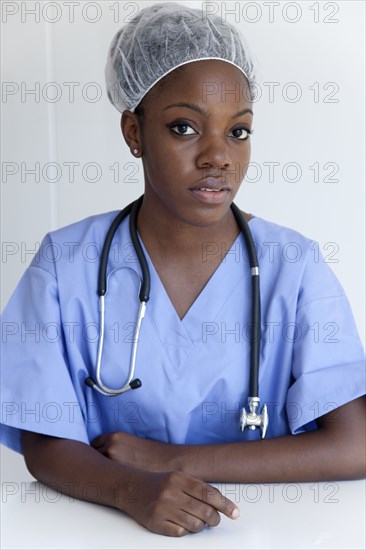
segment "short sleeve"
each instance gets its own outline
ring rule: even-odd
[[[34,260],[24,274],[3,312],[2,322],[1,393],[1,443],[18,452],[22,452],[21,441],[21,431],[26,430],[57,437],[72,439],[89,443],[83,412],[73,381],[73,377],[69,367],[62,328],[56,275],[52,272],[52,264],[48,263],[50,272]],[[41,246],[47,244],[47,235]]]
[[[316,428],[315,419],[365,394],[365,356],[349,302],[340,283],[331,269],[321,256],[317,259],[309,253],[304,271],[297,308],[292,367],[293,382],[288,392],[286,407],[291,432],[295,434]]]

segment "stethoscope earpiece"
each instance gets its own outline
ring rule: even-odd
[[[130,385],[129,383],[131,389],[136,389],[142,386],[142,383],[140,379],[136,379],[132,381],[131,380]]]
[[[96,385],[95,380],[94,382],[93,378],[89,377],[84,380],[84,381],[86,385],[92,388],[94,388]]]
[[[140,379],[133,380],[128,384],[122,388],[118,390],[111,390],[108,388],[109,391],[98,386],[98,385],[92,377],[87,377],[84,381],[87,386],[98,391],[100,393],[106,396],[111,397],[121,394],[131,389],[132,390],[136,389],[142,386],[142,383]]]

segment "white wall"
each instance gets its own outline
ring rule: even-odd
[[[217,13],[240,27],[257,59],[259,67],[258,81],[262,96],[255,104],[252,168],[235,201],[246,211],[297,230],[319,242],[320,249],[328,259],[336,260],[331,266],[343,285],[350,300],[362,338],[364,338],[365,292],[364,137],[364,3],[356,1],[321,2],[182,2]],[[108,47],[115,31],[141,8],[154,2],[77,2],[71,12],[70,2],[1,2],[2,60],[2,226],[2,302],[3,306],[29,262],[36,247],[46,232],[95,213],[118,209],[143,192],[142,164],[131,156],[119,129],[120,116],[107,99],[104,88],[104,69]],[[34,174],[27,173],[38,162],[40,178],[36,183]],[[67,163],[76,163],[74,182]],[[114,181],[113,165],[119,167],[119,180]],[[97,171],[90,163],[97,163],[100,179],[92,183]],[[58,172],[49,168],[49,162],[57,163]],[[274,163],[274,177],[271,182],[270,163]],[[319,182],[315,177],[315,168],[319,166]],[[56,91],[60,96],[57,101],[52,101]],[[75,99],[69,97],[73,86]],[[292,101],[297,92],[300,100]],[[36,88],[36,94],[25,93]],[[50,182],[57,174],[59,181]],[[92,101],[97,91],[100,97]],[[270,97],[271,86],[275,96]]]

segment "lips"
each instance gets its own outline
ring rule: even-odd
[[[201,202],[208,204],[221,204],[226,201],[229,191],[230,193],[231,187],[227,183],[220,178],[214,178],[212,177],[201,180],[193,187],[189,189],[193,196]]]
[[[223,178],[209,177],[211,178],[205,178],[199,181],[195,186],[190,188],[191,191],[195,190],[199,190],[203,191],[212,192],[229,191],[231,186],[221,179]]]
[[[200,187],[202,188],[199,188],[199,190],[204,191],[212,192],[214,193],[222,191],[224,189],[212,189],[204,187]]]

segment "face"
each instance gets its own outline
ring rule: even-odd
[[[245,175],[250,159],[250,132],[252,124],[252,107],[247,80],[241,71],[231,64],[218,60],[207,60],[187,64],[169,74],[150,90],[141,103],[145,111],[144,124],[138,131],[138,139],[142,155],[145,183],[145,204],[157,210],[159,214],[180,222],[201,226],[208,226],[224,220]],[[122,127],[126,141],[132,134],[131,120],[136,116],[129,112],[130,117],[122,117]]]

